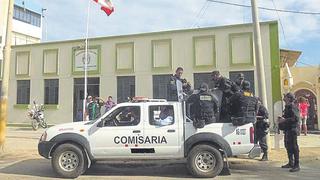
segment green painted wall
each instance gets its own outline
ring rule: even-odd
[[[271,66],[272,86],[272,96],[273,104],[282,99],[281,90],[280,70],[280,53],[279,44],[278,27],[278,23],[276,22],[269,24],[270,42],[270,48]]]

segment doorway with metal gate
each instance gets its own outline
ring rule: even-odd
[[[83,120],[82,116],[83,108],[84,90],[84,78],[75,78],[74,81],[74,93],[73,112],[73,120],[74,122],[81,121]],[[88,78],[87,81],[88,83],[87,87],[88,95],[94,97],[99,97],[99,91],[100,79],[98,78]]]

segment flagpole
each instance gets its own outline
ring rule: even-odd
[[[87,88],[87,70],[88,54],[88,42],[89,28],[90,12],[90,0],[88,0],[87,11],[87,19],[86,28],[85,45],[85,53],[84,70],[84,91],[83,108],[83,121],[87,120],[86,119],[86,110]]]

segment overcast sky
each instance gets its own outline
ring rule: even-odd
[[[90,0],[91,6],[91,12],[89,37],[118,35],[137,33],[178,29],[226,25],[230,24],[251,23],[251,9],[209,2],[206,0],[112,0],[116,10],[110,17],[106,16],[104,12],[100,10],[99,5]],[[283,31],[279,23],[280,45],[281,48],[303,51],[299,65],[307,64],[320,65],[320,15],[307,15],[278,12],[260,10],[260,20],[265,21],[282,19]],[[45,16],[43,41],[52,41],[81,38],[85,37],[86,20],[88,0],[24,0],[26,7],[41,13],[41,8],[46,8]],[[271,8],[284,9],[300,11],[316,12],[320,12],[320,0],[259,0],[259,6]],[[222,1],[250,5],[251,0],[219,0]],[[16,0],[16,4],[21,4],[22,0]]]

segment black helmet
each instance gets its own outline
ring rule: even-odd
[[[284,97],[289,99],[291,101],[289,102],[294,102],[296,99],[295,95],[293,93],[289,92],[290,93],[286,93],[284,96]]]
[[[208,84],[204,83],[203,82],[200,86],[200,91],[204,91],[202,92],[207,91],[208,91],[209,87],[208,88]]]
[[[244,81],[243,84],[243,90],[245,91],[249,91],[251,86],[249,81]]]
[[[239,80],[240,78],[243,79],[244,79],[244,74],[243,73],[239,73],[238,76]]]
[[[212,75],[216,75],[219,76],[220,74],[221,73],[217,70],[213,71],[212,70]]]

